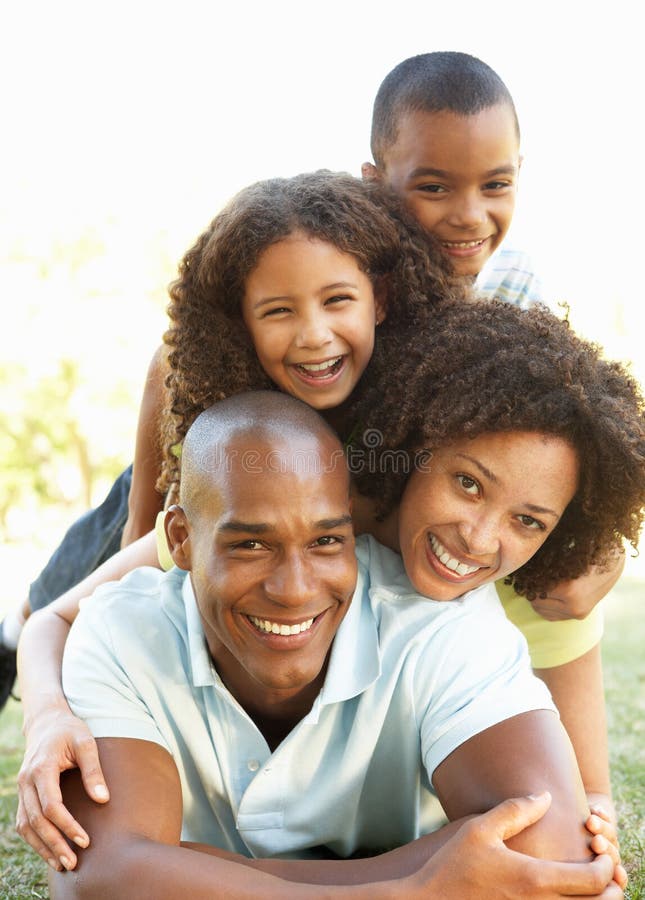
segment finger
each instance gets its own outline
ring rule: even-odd
[[[42,834],[30,825],[30,820],[24,802],[20,798],[16,818],[16,830],[26,843],[35,850],[52,869],[60,872],[63,868],[70,869],[75,867],[77,860],[66,841],[56,832],[50,842]],[[48,829],[48,824],[45,819],[38,822],[42,830],[46,833]]]
[[[628,880],[628,876],[626,870],[622,865],[618,865],[615,869],[614,874],[614,880],[619,886],[623,891],[627,885]]]
[[[605,853],[611,856],[615,866],[619,865],[621,861],[619,852],[617,847],[602,834],[596,834],[592,839],[590,843],[591,848],[595,854],[600,855]]]
[[[608,819],[601,818],[594,813],[588,817],[585,824],[588,831],[594,835],[602,835],[618,848],[618,839],[617,830],[613,822]]]
[[[87,835],[66,809],[60,800],[58,803],[51,802],[44,808],[34,787],[30,784],[21,786],[21,798],[26,819],[29,827],[48,848],[50,855],[57,859],[65,858],[75,865],[75,857],[63,835],[66,835],[80,847],[85,847],[90,843]],[[65,868],[70,868],[64,863]]]
[[[541,888],[550,889],[556,894],[569,897],[583,897],[600,895],[605,900],[622,897],[622,892],[617,884],[612,883],[615,867],[611,857],[607,854],[596,857],[593,861],[586,863],[560,863],[543,860],[531,862],[531,866],[538,865],[540,874],[539,881]]]
[[[109,800],[109,793],[100,763],[97,746],[93,737],[88,735],[75,744],[76,759],[85,789],[88,794],[95,802],[104,803]]]
[[[544,792],[540,795],[509,799],[499,804],[480,818],[481,827],[487,829],[492,828],[501,841],[506,841],[537,821],[545,814],[551,803],[551,796],[548,792]]]

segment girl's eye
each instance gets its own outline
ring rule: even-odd
[[[352,299],[350,296],[344,295],[335,295],[330,297],[325,300],[325,305],[336,304],[344,301],[348,301]]]
[[[286,307],[274,307],[276,308],[271,308],[265,311],[262,317],[264,318],[281,314],[288,313],[289,309]]]
[[[462,488],[468,493],[474,495],[479,494],[479,485],[477,481],[470,476],[464,474],[460,474],[456,476]]]
[[[545,524],[529,515],[522,514],[518,516],[518,518],[522,525],[529,529],[536,530],[545,530]]]

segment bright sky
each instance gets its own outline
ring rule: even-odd
[[[219,3],[214,0],[82,2],[22,2],[3,5],[0,15],[4,163],[1,178],[2,229],[72,235],[84,223],[100,223],[109,216],[137,240],[157,229],[170,233],[178,257],[231,193],[258,178],[325,167],[358,173],[360,163],[369,157],[368,136],[372,100],[382,78],[401,58],[433,49],[460,49],[482,57],[502,75],[515,97],[523,130],[524,167],[516,226],[557,290],[577,305],[595,308],[601,335],[607,332],[602,306],[622,304],[631,326],[642,305],[631,296],[645,194],[639,171],[642,164],[642,86],[640,27],[633,2],[471,2],[435,4],[397,0],[392,5],[334,0],[314,4],[284,1]]]

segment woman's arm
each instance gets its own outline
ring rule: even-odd
[[[18,780],[19,803],[16,826],[22,837],[47,861],[66,858],[71,867],[77,861],[64,839],[63,834],[80,846],[88,846],[88,834],[63,806],[59,783],[60,773],[78,766],[88,795],[97,802],[105,802],[109,797],[94,740],[85,724],[71,713],[62,689],[61,672],[64,647],[70,627],[78,612],[80,600],[89,596],[101,584],[119,579],[137,566],[157,564],[155,534],[151,533],[113,556],[83,581],[45,608],[33,614],[24,628],[18,651],[18,666],[22,700],[26,749]]]
[[[163,412],[167,404],[167,396],[164,382],[168,371],[166,349],[163,345],[156,350],[147,373],[138,419],[132,479],[128,503],[128,518],[124,527],[121,546],[125,547],[147,533],[153,528],[156,515],[163,507],[163,499],[157,491],[155,486],[161,470],[163,456],[160,439],[160,428]]]

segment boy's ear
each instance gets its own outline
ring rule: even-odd
[[[370,162],[364,162],[361,166],[361,173],[364,181],[380,181],[382,176],[380,171],[376,165]]]
[[[178,567],[186,571],[191,571],[191,557],[190,534],[186,514],[181,506],[173,505],[167,511],[165,516],[164,525],[168,549],[174,563]]]

